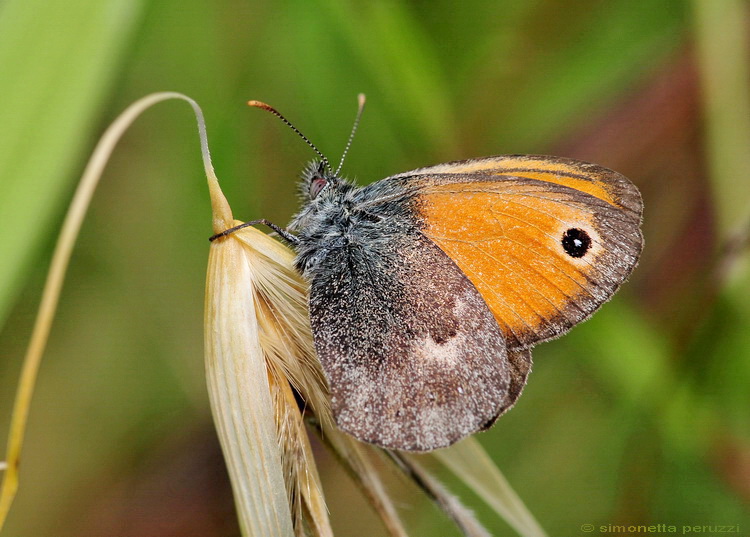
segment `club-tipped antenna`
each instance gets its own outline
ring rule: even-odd
[[[315,145],[296,127],[279,112],[269,105],[263,102],[255,100],[250,100],[247,104],[252,107],[260,108],[273,114],[276,116],[289,127],[307,143],[321,158],[326,168],[330,171],[332,171],[329,161]]]
[[[364,107],[366,100],[365,94],[361,93],[358,96],[358,108],[354,123],[349,137],[344,150],[339,164],[334,174],[334,175],[338,176],[351,145],[355,134],[357,130]]]

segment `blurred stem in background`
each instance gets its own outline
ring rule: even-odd
[[[694,20],[698,62],[701,77],[706,135],[705,140],[716,205],[719,228],[722,239],[726,240],[740,228],[750,225],[750,132],[750,55],[748,37],[748,29],[750,25],[750,6],[745,0],[723,0],[718,2],[702,0],[693,0]]]

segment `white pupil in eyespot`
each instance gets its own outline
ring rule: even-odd
[[[310,195],[312,199],[316,198],[317,196],[326,185],[327,183],[326,179],[318,177],[312,180],[310,187]]]

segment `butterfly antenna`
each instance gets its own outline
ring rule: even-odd
[[[326,168],[330,171],[332,171],[329,161],[315,145],[296,127],[279,112],[269,105],[263,102],[255,100],[250,100],[247,104],[252,107],[260,108],[273,114],[276,116],[289,127],[307,143],[321,158]]]
[[[364,107],[366,99],[365,94],[361,93],[358,96],[358,109],[352,129],[343,153],[339,164],[334,174],[334,175],[338,176],[351,145],[355,134],[357,130]]]

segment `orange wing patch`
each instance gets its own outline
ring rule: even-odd
[[[475,286],[487,303],[512,348],[523,347],[559,335],[590,314],[613,293],[635,263],[635,258],[623,261],[623,267],[602,273],[601,266],[611,264],[608,232],[598,220],[602,207],[595,210],[587,203],[594,195],[556,183],[564,187],[555,189],[517,176],[492,181],[434,184],[420,191],[418,209],[424,223],[423,232],[451,258]],[[585,229],[592,239],[590,251],[581,258],[570,257],[562,247],[561,240],[566,231],[572,228]],[[602,186],[591,182],[593,192]],[[543,177],[549,183],[550,174]]]
[[[512,155],[508,156],[492,157],[436,165],[401,175],[424,174],[500,175],[529,178],[568,187],[591,195],[616,206],[623,206],[618,190],[621,185],[618,180],[621,176],[599,166],[564,158],[526,155]]]

